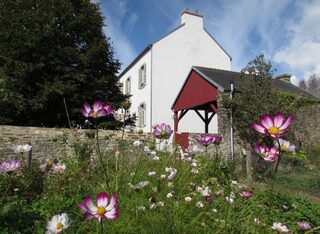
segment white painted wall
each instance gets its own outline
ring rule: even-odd
[[[129,77],[131,77],[131,94],[133,94],[130,100],[132,104],[130,110],[130,114],[136,113],[137,117],[138,115],[138,108],[140,104],[144,102],[146,105],[146,123],[145,127],[141,128],[138,128],[146,132],[150,132],[150,128],[151,124],[150,122],[151,118],[150,119],[151,113],[150,93],[151,91],[151,51],[148,51],[139,61],[120,78],[120,82],[124,85],[125,85],[125,80]],[[140,90],[138,85],[139,79],[139,71],[140,67],[144,64],[146,64],[146,86]],[[123,87],[123,91],[125,92],[125,87]]]
[[[182,21],[185,25],[176,31],[159,41],[153,45],[153,97],[152,101],[153,109],[153,123],[159,123],[163,122],[168,123],[173,127],[173,114],[171,107],[187,76],[192,66],[198,66],[230,70],[230,58],[203,28],[203,19],[204,18],[186,13],[182,15]],[[198,132],[204,132],[204,124],[194,111],[189,111],[179,123],[179,131]],[[216,115],[210,124],[209,132],[216,133],[218,128]]]
[[[184,13],[181,17],[181,24],[185,24],[175,31],[153,44],[153,47],[130,69],[121,77],[120,82],[124,83],[124,81],[131,75],[131,92],[133,95],[131,98],[132,105],[129,112],[138,114],[138,106],[144,101],[147,106],[147,118],[146,125],[142,130],[148,132],[152,131],[151,126],[160,123],[168,123],[173,127],[173,114],[171,107],[191,69],[192,66],[198,66],[230,70],[230,58],[216,42],[211,37],[204,29],[203,24],[203,18],[189,13]],[[179,123],[179,131],[196,132],[204,132],[204,123],[193,111],[189,111]],[[142,89],[138,89],[138,79],[139,69],[145,62],[147,69],[147,85]],[[215,133],[218,131],[217,116],[212,119],[209,128],[209,132]],[[152,78],[152,87],[150,86]]]

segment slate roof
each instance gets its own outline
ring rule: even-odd
[[[196,66],[191,68],[194,70],[204,78],[217,87],[220,91],[225,92],[230,92],[230,83],[233,82],[234,84],[234,90],[240,92],[239,83],[241,73],[239,72],[230,71],[210,68]],[[311,100],[320,101],[320,97],[317,97],[310,93],[288,82],[278,79],[272,79],[272,83],[274,87],[284,92],[292,93],[298,95],[311,99]]]

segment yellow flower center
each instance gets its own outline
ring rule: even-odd
[[[282,144],[280,148],[282,151],[286,151],[287,150],[287,146],[283,144]]]
[[[277,127],[274,126],[268,129],[269,134],[279,134],[280,133],[280,129]]]
[[[264,152],[262,153],[261,154],[262,157],[266,157],[266,153]]]
[[[63,224],[59,222],[59,223],[56,224],[56,229],[61,230],[63,228]]]
[[[97,214],[100,215],[104,215],[106,213],[106,209],[103,207],[98,207],[97,210]]]
[[[97,117],[97,112],[93,111],[91,112],[92,116],[93,117],[95,117],[93,118]]]
[[[57,167],[55,170],[56,172],[60,172],[59,173],[64,171],[65,170],[61,167]]]

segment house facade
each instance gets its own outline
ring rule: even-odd
[[[231,58],[228,54],[206,30],[203,25],[203,15],[186,10],[181,15],[181,24],[168,34],[146,47],[119,76],[120,81],[123,87],[123,93],[132,95],[130,99],[132,104],[129,113],[137,116],[136,126],[145,132],[151,132],[153,124],[164,123],[169,123],[173,128],[174,122],[174,114],[171,107],[177,96],[189,73],[192,66],[197,66],[215,68],[225,70],[230,70],[231,64]],[[183,118],[179,124],[179,131],[198,132],[204,132],[203,122],[199,120],[197,113],[190,112]],[[218,133],[218,119],[217,114],[212,120],[209,127],[209,132],[214,133]],[[194,89],[195,94],[200,91]]]

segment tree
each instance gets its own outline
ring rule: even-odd
[[[39,1],[29,0],[13,0],[9,1],[1,0],[0,5],[0,70],[4,72],[1,77],[1,89],[5,91],[6,97],[0,100],[0,107],[1,111],[0,124],[30,125],[43,126],[63,126],[67,125],[66,115],[63,102],[63,98],[67,102],[71,120],[78,122],[83,120],[79,110],[84,101],[92,102],[97,99],[113,105],[116,109],[125,98],[120,91],[117,76],[121,64],[114,57],[114,52],[109,39],[103,33],[104,20],[101,14],[98,4],[91,3],[90,0],[43,0]]]
[[[241,75],[239,85],[241,92],[237,94],[231,103],[234,109],[234,122],[237,133],[244,142],[250,144],[254,143],[256,141],[256,137],[250,127],[253,122],[262,115],[267,113],[272,114],[279,111],[279,100],[272,84],[272,80],[273,69],[270,61],[266,60],[263,54],[259,54],[256,58],[249,62],[247,66],[241,70]]]
[[[299,87],[307,91],[316,96],[320,97],[320,76],[315,75],[317,74],[313,74],[306,80],[301,80],[299,83]]]

